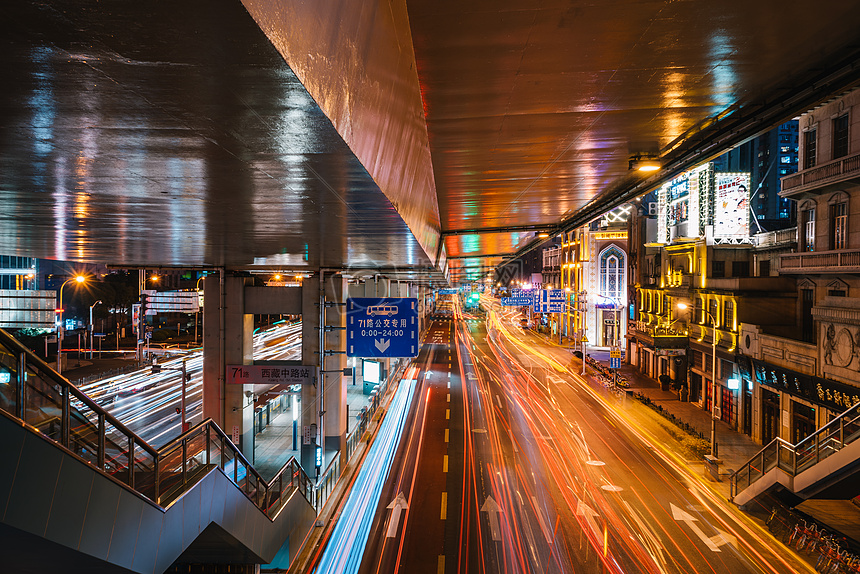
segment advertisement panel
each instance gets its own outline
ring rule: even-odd
[[[750,178],[748,173],[715,173],[715,202],[714,239],[749,240],[749,194]]]

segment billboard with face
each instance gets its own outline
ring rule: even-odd
[[[722,239],[749,240],[749,194],[750,178],[748,173],[715,173],[714,239]]]

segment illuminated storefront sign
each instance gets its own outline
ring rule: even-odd
[[[753,375],[759,384],[799,397],[837,412],[841,412],[860,402],[860,390],[856,387],[840,382],[799,373],[761,361],[739,356],[737,361],[742,377],[748,379]],[[752,363],[752,374],[748,361]]]

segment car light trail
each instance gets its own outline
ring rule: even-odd
[[[319,574],[355,574],[360,566],[376,507],[399,443],[406,416],[409,410],[417,381],[413,370],[410,378],[401,380],[378,433],[340,511],[340,517],[334,527],[314,571]]]

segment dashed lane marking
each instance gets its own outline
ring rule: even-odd
[[[441,509],[441,518],[442,520],[446,520],[447,512],[447,492],[442,492]]]
[[[443,455],[443,473],[447,473],[448,471],[448,455]]]

